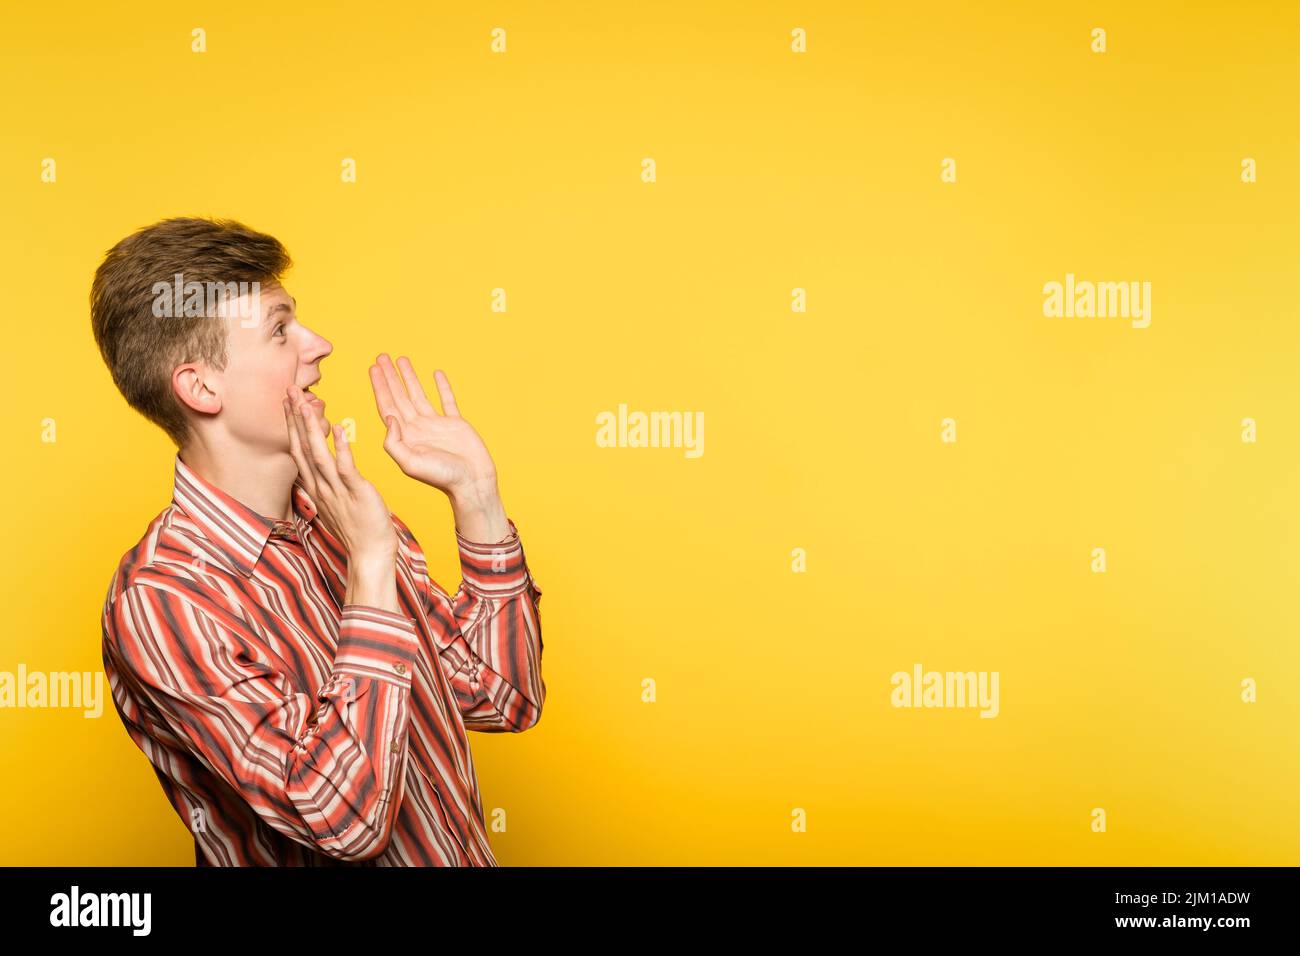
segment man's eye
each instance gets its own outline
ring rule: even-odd
[[[272,335],[278,335],[284,328],[284,323],[278,323],[275,331]]]

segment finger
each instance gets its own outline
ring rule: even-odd
[[[315,471],[307,460],[304,450],[304,438],[290,399],[286,396],[283,402],[286,424],[289,437],[290,453],[309,496],[316,498],[316,488]]]
[[[404,356],[399,356],[398,361],[398,366],[413,403],[416,410],[425,415],[436,415],[440,414],[427,397],[410,360]]]
[[[458,407],[451,388],[450,383],[443,370],[435,370],[435,379],[437,383],[441,401],[445,414],[449,416],[459,417]]]
[[[295,386],[290,389],[289,401],[290,408],[298,438],[300,450],[308,466],[308,470],[313,480],[318,481],[319,476],[311,455],[310,446],[308,435],[309,430],[304,414],[305,398],[300,390]]]
[[[309,460],[316,470],[318,489],[326,487],[336,494],[341,494],[342,488],[334,460],[318,422],[313,414],[313,410],[299,389],[295,410],[296,415],[305,434]],[[307,421],[309,415],[312,419],[309,425]]]
[[[382,370],[400,418],[404,421],[409,421],[415,417],[415,410],[400,379],[396,369],[387,353],[381,353],[376,362]]]
[[[389,415],[386,421],[387,430],[383,445],[384,449],[405,472],[412,456],[404,441],[400,421],[396,416]]]
[[[387,419],[391,416],[396,416],[400,414],[397,408],[386,378],[378,365],[373,365],[368,369],[378,412],[387,427]]]
[[[356,479],[360,477],[351,451],[351,447],[346,438],[345,430],[339,425],[334,425],[332,429],[337,458],[337,467],[340,478],[346,486],[352,487]]]

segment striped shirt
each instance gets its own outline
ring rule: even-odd
[[[400,542],[395,570],[400,612],[345,602],[348,555],[324,526],[299,479],[293,486],[293,521],[262,517],[198,475],[176,455],[173,499],[116,567],[103,611],[103,660],[115,707],[131,737],[150,761],[171,804],[194,835],[198,866],[494,866],[467,730],[520,733],[538,722],[542,706],[540,599],[512,519],[509,536],[494,544],[474,543],[456,531],[463,582],[452,597],[429,578],[424,553],[406,524],[393,515]]]

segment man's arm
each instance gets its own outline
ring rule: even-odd
[[[200,761],[239,792],[263,821],[285,836],[339,860],[364,860],[379,855],[387,846],[403,793],[410,712],[411,674],[419,644],[415,622],[399,612],[358,604],[343,606],[333,672],[314,696],[295,687],[292,677],[277,668],[258,635],[234,616],[207,607],[191,581],[153,579],[131,585],[119,595],[112,610],[112,635],[104,650],[116,657],[120,673],[133,681]]]
[[[408,527],[394,515],[394,521],[409,558],[433,631],[438,659],[456,697],[466,729],[483,732],[523,732],[539,721],[547,689],[540,670],[543,646],[539,605],[542,592],[532,577],[515,524],[506,518],[509,535],[495,544],[477,543],[456,532],[463,581],[453,597],[429,577],[425,555]]]
[[[529,574],[515,526],[506,516],[498,494],[495,466],[479,434],[461,415],[445,372],[434,371],[442,413],[430,402],[408,357],[399,357],[400,372],[386,353],[369,370],[377,407],[387,427],[384,447],[406,475],[447,494],[455,513],[463,581],[454,598],[430,580],[422,552],[406,525],[396,522],[413,564],[435,637],[437,655],[455,693],[466,729],[493,732],[526,730],[538,721],[546,691],[540,674],[542,645],[538,606],[541,593]]]

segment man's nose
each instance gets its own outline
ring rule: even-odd
[[[308,351],[312,357],[310,361],[316,361],[325,357],[331,354],[333,349],[332,343],[323,337],[313,332],[311,335],[311,341],[308,347]]]

